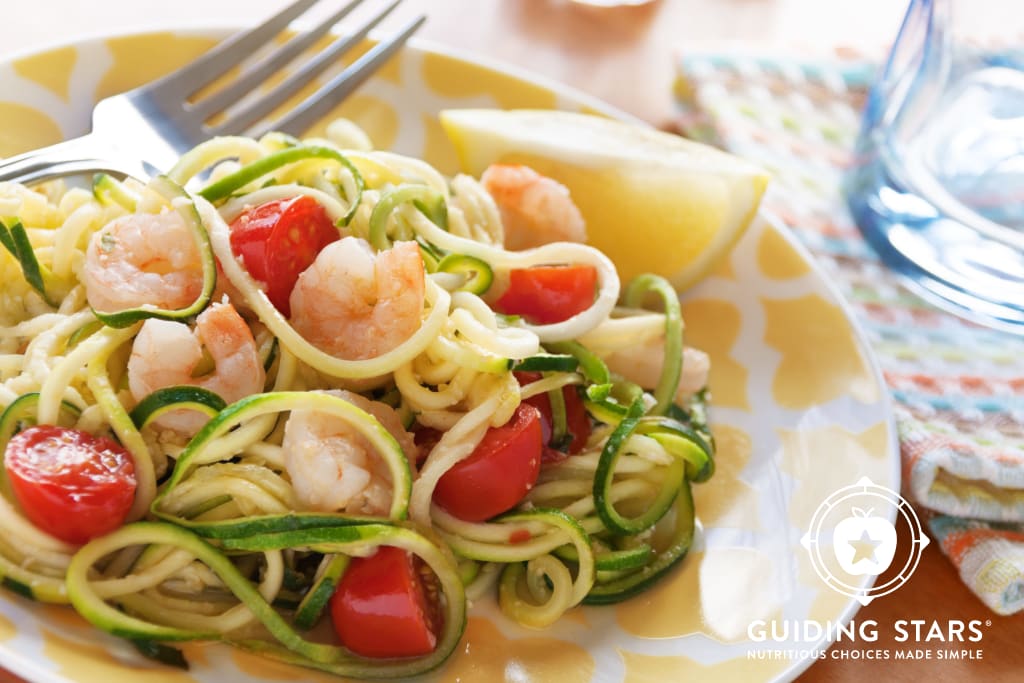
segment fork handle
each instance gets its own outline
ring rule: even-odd
[[[104,172],[120,176],[134,176],[146,179],[147,175],[140,162],[138,165],[112,160],[115,155],[106,150],[100,141],[90,134],[81,136],[5,159],[0,161],[0,182],[19,182],[25,184],[35,183],[63,176]]]

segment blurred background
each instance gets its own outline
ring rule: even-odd
[[[728,50],[813,57],[862,53],[880,58],[899,25],[906,4],[896,0],[655,0],[641,6],[610,8],[591,7],[568,0],[405,0],[383,27],[394,26],[422,11],[431,17],[420,34],[423,39],[507,62],[575,86],[653,123],[663,123],[673,112],[674,55],[682,51]],[[34,0],[31,11],[6,12],[0,32],[0,57],[82,36],[157,27],[235,27],[256,22],[286,3],[282,0],[106,0],[101,3],[83,3],[76,0]],[[964,18],[983,27],[990,14],[974,13]],[[329,9],[322,7],[310,13],[310,19]]]

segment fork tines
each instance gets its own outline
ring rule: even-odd
[[[221,118],[215,125],[204,125],[205,132],[212,136],[247,130],[268,115],[364,39],[368,33],[396,8],[402,0],[392,0],[353,31],[339,37],[266,93],[252,98],[246,97],[299,56],[365,1],[352,0],[315,26],[296,35],[248,68],[230,84],[194,103],[184,105],[190,115],[206,121],[219,114]],[[250,31],[233,36],[212,49],[188,66],[148,86],[152,95],[159,93],[163,98],[172,93],[182,102],[253,55],[258,50],[269,43],[294,20],[320,0],[298,0]],[[252,134],[257,136],[270,129],[297,135],[301,134],[370,76],[391,55],[401,47],[427,18],[420,15],[380,42],[279,120]]]

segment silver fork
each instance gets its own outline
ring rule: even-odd
[[[198,102],[188,103],[188,98],[265,45],[319,0],[298,0],[259,26],[228,38],[185,67],[151,83],[100,101],[93,110],[92,130],[85,135],[0,161],[0,181],[36,182],[62,176],[103,171],[145,179],[170,168],[180,155],[211,136],[246,133],[258,136],[272,129],[299,136],[372,74],[418,30],[427,17],[422,15],[404,25],[398,32],[381,41],[283,117],[255,130],[251,128],[359,42],[402,1],[393,0],[352,33],[338,38],[266,94],[242,101],[247,95],[299,55],[365,0],[352,0],[316,26],[297,35],[241,74],[236,80]],[[224,118],[216,124],[207,123],[216,115]]]

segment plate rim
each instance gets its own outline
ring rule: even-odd
[[[772,226],[807,262],[827,292],[838,306],[851,327],[858,347],[863,353],[871,375],[879,387],[881,408],[884,413],[887,430],[887,458],[890,462],[893,490],[900,494],[902,486],[902,464],[893,397],[886,384],[877,354],[871,346],[865,329],[836,283],[825,270],[825,266],[780,218],[762,206],[757,214]],[[818,660],[809,654],[805,658],[795,661],[771,679],[770,683],[790,683],[811,667]],[[864,605],[851,596],[835,623],[846,626]],[[836,641],[835,637],[829,638],[827,634],[815,644],[805,644],[808,652],[829,649]],[[895,522],[898,513],[892,508],[886,516],[887,522]],[[868,589],[874,585],[877,576],[864,583],[863,588]]]
[[[871,376],[879,389],[879,402],[887,429],[887,454],[893,487],[898,493],[902,484],[902,466],[893,397],[886,384],[877,354],[870,344],[864,327],[834,280],[825,270],[825,266],[780,218],[765,209],[763,203],[752,221],[764,220],[807,263],[816,280],[841,311]],[[444,45],[435,40],[413,36],[406,46],[424,54],[434,54],[496,72],[539,87],[607,116],[654,129],[652,124],[597,97],[548,76],[499,59],[475,53],[468,49]],[[112,39],[162,34],[222,38],[245,28],[236,23],[205,24],[198,21],[191,23],[186,21],[170,26],[154,26],[144,22],[111,30],[84,31],[62,39],[56,39],[0,55],[0,67],[6,67],[21,59],[38,56],[61,49],[74,48]],[[0,640],[0,666],[33,683],[75,683],[74,680],[47,669],[36,659],[23,655]],[[816,644],[807,644],[808,656],[793,662],[764,683],[790,683],[819,660],[809,655],[811,651],[829,648],[836,641],[827,634]],[[844,625],[850,622],[863,605],[851,597],[835,621]],[[370,33],[370,40],[378,40],[389,33],[375,30]],[[305,28],[309,23],[300,20],[291,24],[291,28]],[[888,521],[894,521],[897,513],[893,509],[888,516]],[[867,589],[875,582],[872,578],[863,585]]]

